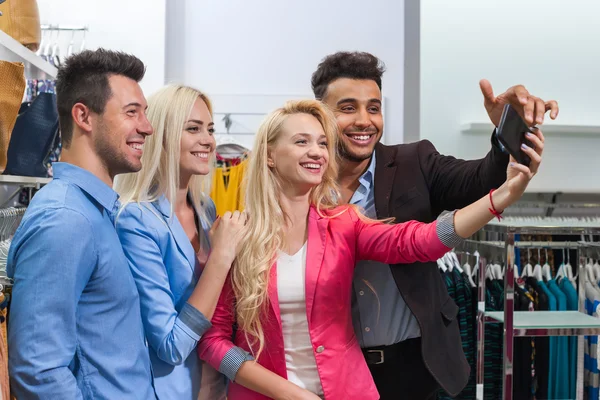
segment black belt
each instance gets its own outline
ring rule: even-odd
[[[378,365],[397,358],[403,354],[408,352],[421,351],[421,338],[412,338],[387,346],[380,346],[361,349],[368,365]]]

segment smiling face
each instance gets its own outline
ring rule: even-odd
[[[269,154],[268,164],[274,172],[283,187],[292,186],[303,191],[310,189],[320,184],[327,169],[329,161],[328,142],[322,125],[314,116],[303,113],[298,113],[287,116],[280,133],[275,143],[271,148]]]
[[[214,124],[208,108],[205,102],[199,97],[195,102],[190,113],[189,117],[185,123],[181,137],[180,152],[180,174],[183,179],[189,179],[193,175],[207,175],[210,171],[210,164],[211,156],[215,149],[216,145],[214,134]]]
[[[141,160],[143,146],[146,136],[153,134],[153,129],[145,113],[147,107],[146,100],[138,83],[131,79],[123,76],[115,75],[109,78],[111,96],[107,102],[103,113],[97,116],[97,120],[93,129],[93,140],[95,151],[108,170],[111,176],[123,173],[136,172],[142,168]]]
[[[335,80],[328,86],[324,101],[334,112],[338,126],[340,156],[350,161],[360,162],[370,158],[376,145],[380,140],[383,132],[382,99],[381,92],[375,80],[341,78]]]

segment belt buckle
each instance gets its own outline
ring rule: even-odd
[[[379,353],[380,357],[380,361],[373,363],[375,365],[383,364],[384,362],[384,351],[382,350],[367,350],[368,353]]]

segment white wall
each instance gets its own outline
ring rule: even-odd
[[[368,3],[361,0],[307,0],[300,2],[265,0],[182,0],[169,3],[167,63],[167,81],[177,81],[196,86],[214,97],[215,112],[228,112],[251,107],[260,112],[267,112],[281,104],[281,99],[295,97],[312,97],[310,83],[311,75],[323,57],[339,50],[358,50],[371,52],[384,60],[388,68],[383,84],[386,103],[385,141],[401,143],[403,122],[404,26],[404,1],[374,0]],[[257,118],[243,121],[251,129],[257,125]],[[233,105],[239,97],[247,106]],[[245,118],[232,116],[240,121]]]
[[[533,93],[545,99],[558,99],[561,109],[557,124],[574,125],[600,125],[599,77],[600,49],[600,3],[591,1],[523,0],[421,0],[421,138],[431,139],[441,152],[465,158],[482,157],[489,148],[489,135],[468,135],[460,132],[460,124],[489,121],[483,107],[478,82],[482,77],[490,80],[496,92],[501,92],[512,85],[522,83]],[[530,191],[600,192],[599,164],[597,160],[600,147],[600,137],[576,137],[568,135],[547,137],[543,168],[530,186]]]
[[[165,46],[165,20],[166,0],[38,0],[41,24],[88,25],[89,31],[85,37],[86,49],[93,49],[101,47],[128,52],[138,56],[147,66],[147,73],[141,85],[145,92],[153,92],[164,84]],[[61,49],[64,55],[72,38],[71,33],[60,33]],[[77,47],[83,36],[79,34],[74,38]]]

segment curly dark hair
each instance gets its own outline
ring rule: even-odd
[[[97,114],[103,114],[107,102],[112,95],[109,83],[109,76],[114,75],[124,76],[138,82],[142,80],[145,74],[145,67],[141,60],[134,56],[126,53],[102,49],[87,50],[69,57],[59,69],[56,82],[57,102],[62,143],[64,147],[69,148],[73,134],[73,121],[71,115],[72,108],[77,103],[81,103]]]
[[[316,99],[321,100],[325,97],[329,84],[335,80],[340,78],[361,79],[371,80],[375,81],[380,89],[382,85],[381,78],[385,70],[385,66],[383,62],[375,56],[366,52],[337,52],[324,58],[318,66],[317,70],[313,73],[311,81],[312,89]]]

